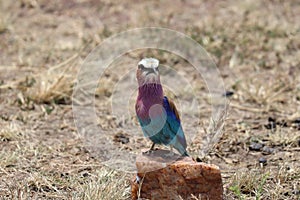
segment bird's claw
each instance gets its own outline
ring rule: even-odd
[[[147,155],[152,153],[154,151],[151,149],[149,150],[141,153],[144,155],[147,154]]]

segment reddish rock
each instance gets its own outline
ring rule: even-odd
[[[192,194],[196,197],[202,197],[198,199],[222,200],[223,194],[223,189],[221,176],[219,168],[217,166],[194,161],[191,157],[180,157],[176,154],[172,155],[166,155],[170,151],[161,150],[157,150],[148,154],[144,154],[137,156],[136,163],[138,173],[132,182],[131,187],[132,200],[143,199],[159,200],[163,199],[168,200],[181,199],[192,199]]]

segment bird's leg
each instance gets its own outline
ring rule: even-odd
[[[152,153],[150,152],[154,150],[155,143],[153,141],[153,143],[148,151],[144,152],[143,153],[143,154],[147,154]]]
[[[154,148],[155,144],[154,141],[149,151],[152,151]]]

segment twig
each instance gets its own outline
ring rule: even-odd
[[[146,173],[143,175],[143,177],[140,183],[138,183],[139,185],[138,195],[138,199],[140,199],[141,191],[142,186]]]
[[[0,166],[0,170],[6,174],[6,175],[10,175],[8,172],[1,167]]]
[[[247,111],[260,113],[266,111],[264,109],[260,109],[256,108],[247,107],[236,104],[235,104],[231,102],[230,105],[230,106],[234,107],[238,109]]]
[[[77,53],[75,54],[66,60],[50,68],[49,71],[51,71],[61,67],[67,64],[77,57],[79,54]],[[64,72],[66,71],[65,69]]]

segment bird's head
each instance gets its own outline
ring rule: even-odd
[[[144,58],[138,63],[138,67],[136,75],[137,75],[137,79],[140,87],[141,85],[153,83],[160,84],[160,80],[159,71],[158,66],[159,68],[159,60],[158,60],[154,58]]]

